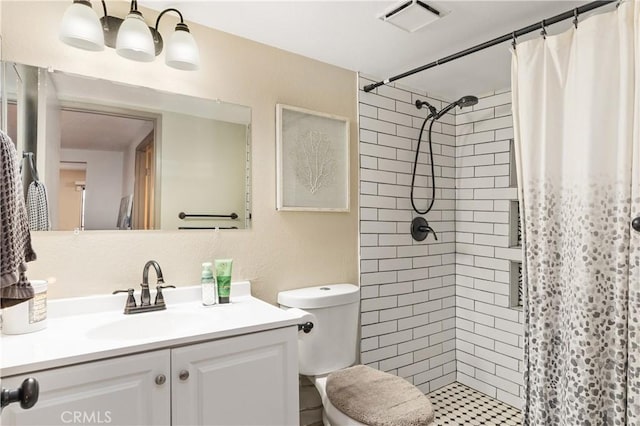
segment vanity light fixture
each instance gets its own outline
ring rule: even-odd
[[[86,50],[96,51],[103,50],[105,45],[115,49],[119,55],[132,60],[144,62],[151,62],[162,52],[164,43],[161,35],[158,30],[160,19],[168,12],[176,12],[180,18],[180,22],[176,25],[175,30],[166,43],[165,62],[168,66],[183,70],[196,70],[199,66],[199,51],[197,45],[186,24],[180,11],[174,8],[165,9],[159,14],[154,27],[148,27],[142,15],[137,6],[137,0],[132,0],[129,14],[123,19],[108,15],[105,0],[101,1],[104,14],[102,18],[98,18],[89,0],[73,0],[73,4],[69,6],[63,17],[59,34],[60,40],[69,45]]]
[[[100,51],[104,49],[105,42],[102,25],[97,15],[93,10],[88,0],[76,0],[66,10],[61,23],[59,35],[60,40],[69,45],[79,48],[92,51]]]

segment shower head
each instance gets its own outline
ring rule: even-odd
[[[418,99],[415,103],[417,109],[421,109],[423,106],[427,106],[430,112],[431,117],[432,116],[434,116],[438,113],[437,112],[436,108],[426,101],[422,101]]]
[[[461,108],[465,107],[469,107],[478,104],[478,98],[474,96],[468,95],[469,96],[464,96],[458,100],[450,104],[444,108],[434,116],[434,120],[437,120],[456,106]]]
[[[479,99],[475,96],[468,95],[470,96],[464,96],[457,101],[456,103],[460,108],[473,106],[477,104]]]

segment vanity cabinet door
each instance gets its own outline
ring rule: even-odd
[[[11,389],[19,387],[23,380],[29,376],[37,379],[40,387],[39,398],[35,406],[27,410],[22,409],[19,403],[11,404],[3,409],[0,419],[1,425],[31,425],[35,426],[50,425],[89,424],[120,425],[170,425],[170,351],[166,349],[142,354],[121,357],[32,373],[2,379],[2,387]],[[166,377],[163,382],[162,375]]]
[[[278,329],[177,348],[172,350],[172,413],[173,425],[298,425],[298,376],[297,331],[296,326]]]

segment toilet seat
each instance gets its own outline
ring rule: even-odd
[[[321,397],[323,408],[323,421],[326,426],[368,426],[349,417],[339,410],[332,404],[327,396],[326,389],[327,374],[308,378],[313,382]]]
[[[320,394],[324,406],[323,418],[326,422],[335,426],[379,424],[412,426],[419,425],[433,425],[435,414],[429,398],[422,391],[406,380],[401,377],[375,369],[365,365],[356,365],[343,369],[339,369],[327,375],[311,378]]]

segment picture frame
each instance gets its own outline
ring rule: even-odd
[[[350,208],[349,180],[350,176],[350,143],[349,139],[350,122],[347,118],[277,103],[276,108],[277,178],[277,211],[349,212]]]

